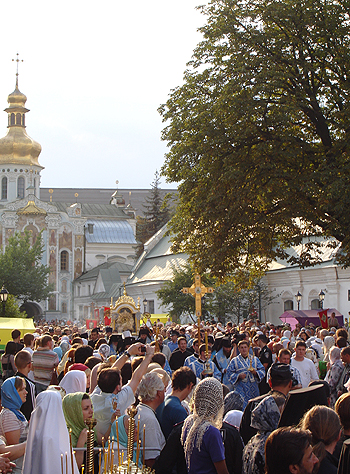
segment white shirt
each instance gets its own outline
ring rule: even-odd
[[[165,438],[162,431],[153,409],[147,405],[140,403],[137,408],[138,408],[137,416],[135,418],[137,421],[140,414],[140,421],[139,438],[143,444],[143,433],[144,425],[146,426],[145,433],[145,460],[150,459],[154,459],[159,455],[165,444]],[[143,451],[143,445],[142,447],[142,453]]]
[[[297,361],[293,357],[291,361],[291,366],[296,368],[299,372],[301,377],[302,384],[302,388],[306,388],[309,384],[311,381],[320,379],[319,378],[317,372],[317,371],[314,364],[310,359],[304,358],[303,361]]]

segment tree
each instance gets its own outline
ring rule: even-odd
[[[181,316],[190,317],[193,322],[197,322],[197,318],[195,316],[195,298],[190,295],[181,293],[182,288],[187,287],[191,287],[194,282],[194,271],[192,266],[189,264],[180,269],[175,267],[172,268],[173,276],[172,280],[167,281],[161,289],[157,291],[157,295],[161,299],[162,304],[169,307],[168,313],[172,318],[172,320],[179,322]],[[202,283],[206,286],[212,286],[213,280],[207,275],[202,275]],[[207,302],[205,298],[202,304],[202,313],[204,317],[207,313]],[[209,300],[212,295],[208,295]]]
[[[5,306],[5,315],[3,312],[3,308],[1,304],[0,305],[0,313],[1,317],[12,318],[26,318],[27,316],[26,312],[25,311],[21,312],[19,307],[14,296],[11,294],[9,294]]]
[[[256,264],[263,269],[277,256],[302,267],[319,262],[319,248],[327,238],[327,245],[335,247],[341,243],[337,261],[344,266],[350,265],[350,216],[349,103],[350,84],[349,25],[350,3],[342,1],[298,0],[213,0],[201,9],[208,19],[206,25],[200,29],[205,37],[195,50],[184,77],[184,84],[171,92],[169,100],[159,110],[166,123],[162,136],[170,147],[162,171],[168,181],[179,183],[179,204],[170,224],[174,237],[174,249],[187,252],[200,272],[208,269],[221,279],[238,268]],[[294,245],[302,245],[300,255],[288,254],[286,249]]]
[[[143,245],[159,230],[163,227],[169,219],[170,213],[167,203],[167,199],[162,199],[159,186],[160,184],[160,179],[158,171],[156,171],[154,180],[151,185],[151,190],[150,197],[146,199],[146,203],[144,206],[144,217],[137,217],[136,238],[140,243],[137,250],[137,257],[143,252]]]
[[[28,231],[23,234],[17,233],[10,237],[7,245],[3,254],[0,254],[0,269],[1,281],[5,286],[9,293],[25,303],[28,301],[41,301],[47,299],[50,294],[51,287],[48,284],[48,275],[50,271],[49,267],[42,264],[41,261],[43,253],[43,247],[41,234],[38,235],[34,242],[31,242],[31,236]]]

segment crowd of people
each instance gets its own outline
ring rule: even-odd
[[[38,324],[34,333],[22,334],[15,329],[2,357],[2,371],[0,429],[0,471],[29,474],[79,474],[86,464],[87,421],[94,418],[94,447],[100,448],[112,447],[121,457],[115,457],[115,463],[126,460],[127,453],[130,407],[135,407],[135,445],[133,461],[140,466],[152,467],[156,474],[314,474],[335,474],[346,465],[350,440],[350,354],[348,327],[339,327],[339,323],[332,315],[328,330],[305,322],[305,327],[261,323],[257,320],[246,320],[238,325],[229,322],[225,325],[214,321],[203,323],[199,329],[196,325],[181,326],[169,321],[144,324],[136,337],[127,332],[118,335],[108,326],[95,327],[91,331],[73,324]],[[103,472],[105,458],[97,448],[94,458],[95,472]]]

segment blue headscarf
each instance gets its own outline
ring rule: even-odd
[[[2,406],[8,409],[13,412],[20,421],[26,421],[25,417],[20,410],[23,403],[17,390],[15,387],[15,383],[16,377],[10,377],[4,381],[1,387],[1,402]]]

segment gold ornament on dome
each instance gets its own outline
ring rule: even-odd
[[[43,209],[40,208],[34,203],[35,202],[30,200],[25,207],[22,208],[17,211],[17,214],[20,215],[47,215],[47,212]]]

